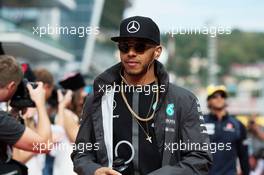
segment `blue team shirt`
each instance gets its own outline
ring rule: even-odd
[[[243,171],[244,175],[246,175],[249,173],[248,156],[247,146],[242,143],[246,138],[246,131],[244,126],[234,117],[228,114],[220,121],[213,114],[209,114],[204,117],[205,121],[205,125],[207,129],[207,133],[209,134],[210,140],[211,143],[215,143],[218,145],[224,145],[224,149],[218,150],[213,154],[213,164],[211,169],[208,175],[236,175],[236,161],[238,157],[240,160],[241,167]]]

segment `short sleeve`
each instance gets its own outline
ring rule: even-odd
[[[4,143],[10,145],[14,145],[20,138],[24,132],[25,130],[25,126],[21,124],[14,118],[7,113],[2,111],[0,111],[0,143]]]

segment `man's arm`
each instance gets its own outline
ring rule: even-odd
[[[35,102],[38,113],[38,122],[36,128],[36,132],[27,127],[26,128],[23,134],[20,138],[14,145],[17,148],[28,151],[32,151],[38,153],[45,153],[49,152],[49,146],[51,146],[51,139],[52,141],[51,132],[50,122],[45,106],[45,91],[43,88],[43,83],[38,83],[38,87],[34,90],[31,85],[27,85],[30,95],[31,99]]]
[[[95,152],[91,150],[81,150],[75,149],[71,155],[72,160],[74,165],[74,171],[80,175],[93,175],[96,169],[100,168],[102,166],[94,162],[96,161]],[[91,137],[93,137],[93,130],[91,116],[87,116],[87,115],[91,109],[93,98],[92,94],[86,98],[86,100],[84,104],[83,111],[81,117],[81,124],[75,143],[77,149],[79,144],[83,144],[90,143],[94,144],[95,140]]]
[[[159,175],[163,174],[170,175],[207,175],[210,167],[212,163],[212,158],[210,150],[197,149],[197,150],[192,149],[186,150],[181,152],[181,161],[177,164],[172,166],[168,165],[161,168],[150,173],[149,175]],[[182,119],[179,125],[181,134],[182,143],[194,143],[199,144],[203,147],[203,144],[208,144],[208,149],[210,143],[208,135],[201,132],[206,129],[200,125],[204,123],[200,118],[202,115],[202,113],[197,111],[199,107],[198,101],[194,98],[189,105],[184,99],[182,102],[182,111],[180,115]],[[178,104],[178,108],[180,107]]]
[[[35,154],[35,153],[27,151],[21,150],[22,149],[13,148],[13,152],[12,157],[13,159],[18,161],[24,164],[32,158]]]
[[[91,113],[92,108],[93,94],[90,94],[86,99],[81,117],[81,124],[76,140],[75,144],[77,149],[73,150],[73,152],[71,155],[72,160],[74,165],[74,171],[80,175],[119,175],[121,174],[117,172],[108,167],[102,167],[100,164],[96,163],[96,159],[95,150],[86,150],[88,149],[83,150],[79,149],[79,144],[85,144],[90,143],[94,145],[95,143],[95,139],[91,116],[88,116],[88,113]],[[100,146],[99,144],[99,148],[100,150]]]

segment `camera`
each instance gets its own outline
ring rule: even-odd
[[[52,93],[49,99],[47,100],[48,104],[49,104],[54,107],[55,107],[57,106],[59,102],[58,101],[58,96],[57,91],[60,90],[61,90],[62,94],[65,95],[67,91],[67,90],[59,86],[55,86],[53,90],[52,89]]]
[[[22,109],[23,108],[31,107],[35,107],[35,103],[31,100],[28,89],[27,88],[27,84],[29,83],[33,88],[33,89],[37,88],[37,84],[33,82],[27,82],[29,81],[27,79],[23,79],[18,86],[16,91],[11,100],[10,106],[14,108]]]

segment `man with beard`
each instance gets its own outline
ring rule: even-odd
[[[180,150],[172,147],[173,143],[185,142],[183,143],[192,142],[200,144],[209,143],[208,135],[204,133],[203,121],[199,119],[201,115],[198,101],[194,95],[188,91],[184,89],[169,83],[168,75],[163,66],[157,59],[163,50],[160,44],[160,33],[157,24],[151,19],[147,17],[135,16],[123,20],[120,25],[120,36],[111,38],[118,46],[120,53],[121,62],[108,69],[96,78],[94,82],[94,93],[87,97],[83,111],[81,125],[76,141],[76,145],[86,144],[90,144],[89,149],[81,150],[76,149],[72,154],[72,158],[75,171],[80,175],[116,175],[121,173],[124,175],[147,175],[145,174],[158,175],[207,174],[211,163],[211,154],[206,150]]]
[[[236,175],[236,162],[237,158],[239,158],[241,170],[243,175],[249,175],[248,152],[247,147],[245,143],[246,135],[246,130],[242,123],[241,123],[233,116],[228,113],[226,109],[226,99],[228,95],[226,89],[224,85],[216,86],[212,85],[207,88],[208,93],[207,98],[207,102],[210,113],[204,117],[205,119],[207,131],[210,137],[211,144],[216,142],[218,150],[213,154],[213,165],[208,175]]]

